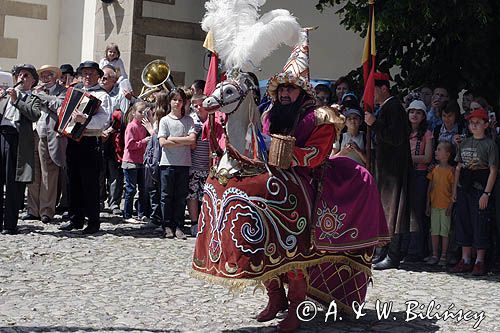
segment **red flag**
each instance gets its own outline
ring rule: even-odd
[[[364,84],[363,103],[365,112],[374,112],[374,90],[375,88],[374,75],[376,64],[376,55],[375,32],[375,23],[374,0],[369,0],[369,21],[367,33],[365,38],[364,49],[362,59]]]
[[[204,90],[204,95],[209,96],[210,96],[215,89],[216,86],[218,82],[217,83],[218,65],[218,58],[216,53],[212,52],[211,56],[210,63],[206,79],[206,82]]]
[[[222,126],[221,119],[225,119],[225,115],[219,111],[215,111],[215,116],[214,127],[212,131],[210,129],[210,123],[208,120],[204,123],[202,135],[202,140],[209,140],[209,135],[214,135],[217,139],[218,144],[221,149],[225,149],[225,139],[224,130]],[[210,96],[216,88],[218,81],[218,58],[216,53],[212,52],[204,90],[204,96]],[[225,80],[224,75],[222,75],[221,80]],[[211,147],[212,150],[216,149],[216,147]]]

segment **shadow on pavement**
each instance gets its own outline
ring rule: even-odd
[[[18,225],[18,233],[21,234],[28,234],[37,231],[43,230],[44,228],[40,226],[33,225],[29,225],[23,224],[25,225]]]
[[[443,267],[436,265],[429,265],[425,263],[402,263],[400,269],[402,270],[414,272],[438,272],[445,273],[452,267]],[[484,276],[474,276],[470,273],[456,274],[452,275],[457,276],[467,279],[476,280],[482,280],[496,282],[500,282],[500,275],[491,272]],[[492,267],[493,271],[497,271],[499,267]],[[451,274],[450,272],[446,274]]]
[[[97,237],[107,235],[113,235],[119,237],[149,238],[158,238],[162,235],[160,231],[156,231],[152,229],[133,228],[124,226],[125,227],[118,227],[114,229],[105,229],[101,228],[101,230],[94,234],[88,235],[82,233],[82,230],[63,231],[59,230],[54,232],[50,231],[38,231],[37,233],[39,234],[56,237],[72,238],[76,238]]]
[[[358,319],[345,315],[339,314],[336,322],[331,315],[325,324],[325,312],[318,312],[317,316],[312,320],[308,322],[303,322],[297,333],[316,332],[364,332],[403,332],[407,333],[414,332],[435,332],[440,330],[436,319],[416,319],[406,322],[406,311],[394,311],[389,314],[388,318],[379,320],[377,316],[377,311],[371,309],[367,309],[362,312],[366,315]],[[225,333],[265,333],[276,332],[276,326],[269,326],[265,327],[244,327],[232,330],[221,330]]]
[[[182,331],[176,330],[165,330],[142,328],[120,327],[107,327],[97,328],[89,327],[67,326],[45,326],[41,327],[37,326],[21,326],[13,325],[11,326],[0,326],[0,332],[33,332],[37,333],[42,332],[112,332],[116,331],[127,332],[142,332],[165,333],[176,333]]]

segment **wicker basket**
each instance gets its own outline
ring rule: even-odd
[[[280,168],[284,169],[288,169],[291,164],[293,155],[293,151],[295,144],[295,137],[275,134],[271,134],[271,141],[268,160],[270,165]]]

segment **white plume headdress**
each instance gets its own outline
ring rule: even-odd
[[[202,29],[208,33],[212,34],[214,45],[214,50],[219,56],[227,70],[238,69],[242,71],[251,71],[260,65],[261,61],[283,43],[292,47],[299,41],[301,28],[296,19],[288,10],[280,9],[273,10],[260,16],[259,9],[267,0],[210,0],[205,3],[206,12],[202,22]]]

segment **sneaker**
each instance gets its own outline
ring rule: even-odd
[[[432,256],[427,262],[427,264],[432,265],[434,265],[438,263],[439,262],[439,258],[435,256]]]
[[[473,265],[471,264],[465,264],[464,260],[462,258],[458,263],[458,264],[453,267],[450,271],[450,273],[467,273],[472,271],[473,267]]]
[[[474,266],[472,271],[472,275],[477,276],[482,276],[486,275],[486,270],[485,266],[483,262],[477,262]]]
[[[173,239],[174,237],[174,235],[172,229],[169,227],[165,227],[164,233],[163,234],[163,238]]]
[[[183,240],[187,239],[186,235],[184,233],[180,228],[176,228],[175,235],[176,238],[181,239],[185,239]]]
[[[118,215],[119,216],[123,214],[122,210],[118,208],[114,208],[112,211],[113,216],[114,215]]]
[[[147,223],[151,220],[146,216],[143,216],[139,219],[143,222]]]
[[[438,265],[440,266],[444,266],[444,268],[447,264],[447,260],[446,257],[441,257],[439,260],[439,261]]]
[[[129,223],[136,223],[138,222],[135,218],[131,217],[127,218],[126,219],[125,217],[124,222]]]

